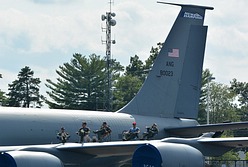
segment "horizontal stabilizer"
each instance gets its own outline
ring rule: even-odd
[[[210,132],[214,132],[226,130],[230,130],[246,128],[248,127],[248,122],[236,122],[234,123],[228,123],[212,124],[204,125],[192,126],[184,127],[170,128],[166,128],[164,129],[167,134],[168,132],[170,136],[187,137],[196,137],[202,135],[203,133]]]
[[[248,147],[248,138],[246,137],[237,137],[233,138],[205,138],[198,140],[198,142],[206,144],[213,144],[225,147],[235,148],[238,147]]]
[[[228,138],[213,138],[202,136],[201,137],[193,138],[187,138],[189,139],[181,138],[167,138],[162,140],[163,142],[168,143],[177,143],[189,145],[197,149],[205,156],[218,156],[222,155],[226,152],[231,150],[235,148],[244,148],[248,147],[248,137],[238,137],[232,138],[234,137]]]

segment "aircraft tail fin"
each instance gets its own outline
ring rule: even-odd
[[[165,41],[154,63],[152,68],[147,77],[142,87],[134,98],[125,106],[117,112],[148,116],[163,117],[171,118],[175,117],[180,118],[191,118],[196,119],[198,115],[198,108],[201,85],[202,70],[207,32],[207,26],[203,26],[206,9],[214,9],[211,7],[165,3],[168,4],[181,6],[181,9],[172,28]],[[157,2],[161,4],[165,2]]]

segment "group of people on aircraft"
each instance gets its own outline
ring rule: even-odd
[[[136,122],[133,122],[132,127],[128,130],[130,131],[124,131],[123,134],[123,141],[134,140],[140,139],[139,137],[140,129],[140,128],[136,126]],[[158,135],[158,131],[159,131],[156,123],[155,122],[152,126],[148,126],[146,127],[147,131],[143,133],[143,135],[141,139],[144,140],[148,140],[153,138],[157,133]]]
[[[111,137],[110,135],[112,131],[110,127],[107,123],[108,122],[103,122],[101,126],[98,130],[93,131],[93,133],[97,134],[97,138],[91,138],[89,134],[90,134],[90,128],[88,127],[86,122],[82,122],[82,127],[75,133],[80,136],[79,142],[82,143],[93,142],[100,141],[100,142],[104,141],[108,141],[112,140],[109,138]],[[63,144],[69,139],[70,135],[66,132],[64,127],[62,127],[60,131],[57,135],[57,137]]]
[[[110,127],[107,123],[108,122],[103,122],[101,126],[98,130],[93,131],[93,133],[97,134],[97,139],[93,137],[92,140],[90,136],[89,137],[90,132],[90,128],[86,126],[88,125],[86,124],[88,123],[84,122],[83,121],[82,126],[78,131],[79,132],[75,132],[80,136],[80,141],[78,142],[83,143],[85,143],[93,141],[94,142],[98,141],[101,142],[106,141],[110,141],[110,137],[111,137],[110,135],[112,131]]]
[[[108,122],[103,122],[101,126],[98,130],[93,131],[93,133],[97,135],[97,139],[96,137],[91,138],[89,134],[90,134],[90,128],[88,127],[86,122],[82,122],[82,126],[76,133],[80,138],[79,142],[81,143],[94,142],[98,141],[101,142],[106,141],[110,141],[111,139],[111,133],[112,131],[110,127],[107,123]],[[139,138],[140,130],[139,126],[138,128],[136,122],[134,122],[133,121],[132,126],[128,131],[123,131],[122,136],[123,136],[122,140],[125,141],[142,139],[140,140],[148,140],[153,138],[158,132],[159,131],[156,123],[155,122],[152,126],[148,126],[146,127],[147,131],[143,133],[142,138]],[[57,134],[57,138],[64,144],[70,137],[70,135],[66,132],[64,127],[62,127],[60,132]]]

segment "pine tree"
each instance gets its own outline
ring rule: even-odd
[[[59,76],[56,83],[47,78],[47,82],[46,86],[52,91],[47,91],[47,95],[48,94],[52,100],[47,100],[46,102],[50,108],[57,108],[76,109],[80,109],[95,110],[97,106],[102,108],[103,103],[104,87],[104,79],[105,75],[104,72],[105,64],[104,60],[100,59],[100,57],[94,54],[90,55],[88,59],[80,54],[74,54],[72,59],[71,59],[70,63],[64,63],[63,66],[59,66],[59,70],[56,70],[56,72]]]
[[[28,66],[24,66],[26,67],[22,68],[18,75],[18,79],[13,81],[12,84],[7,85],[9,86],[8,90],[11,91],[7,94],[8,98],[8,106],[20,107],[24,107],[29,108],[31,103],[33,103],[33,107],[41,107],[42,105],[42,99],[44,99],[44,97],[43,96],[39,94],[39,85],[41,82],[39,78],[33,78],[34,73]]]

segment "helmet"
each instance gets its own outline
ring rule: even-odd
[[[133,125],[136,125],[136,122],[133,122]]]

